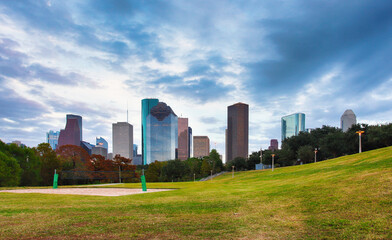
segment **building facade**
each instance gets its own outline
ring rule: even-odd
[[[276,139],[271,139],[270,141],[270,145],[268,149],[269,150],[273,151],[278,150],[278,140]]]
[[[56,149],[58,145],[58,140],[60,133],[59,131],[54,131],[50,130],[50,131],[46,133],[46,142],[50,144],[50,145],[53,150],[57,150]]]
[[[188,158],[194,157],[193,156],[193,145],[192,128],[190,127],[188,127],[188,150],[189,148],[188,154]]]
[[[249,133],[249,105],[242,103],[237,103],[228,107],[227,131],[227,135],[226,137],[227,141],[226,146],[227,146],[226,153],[227,151],[226,158],[226,163],[232,160],[237,157],[241,157],[246,158],[248,157]]]
[[[108,143],[104,138],[100,137],[98,138],[97,136],[96,141],[96,146],[101,146],[107,149],[108,149]]]
[[[205,156],[208,156],[210,152],[210,141],[208,137],[209,136],[194,136],[193,139],[193,157],[197,158],[201,158]]]
[[[152,99],[143,99],[142,102],[142,120],[141,118],[142,126],[141,128],[142,132],[142,156],[143,164],[146,164],[147,162],[147,149],[148,151],[147,144],[147,136],[146,138],[147,132],[147,117],[150,113],[151,109],[158,104],[159,100],[154,98],[150,98]]]
[[[96,155],[100,155],[104,157],[105,157],[106,160],[108,156],[108,152],[107,148],[106,148],[101,145],[97,145],[92,147],[91,153]]]
[[[113,157],[118,154],[123,157],[131,159],[133,158],[133,126],[130,124],[126,122],[118,122],[112,124],[112,129],[113,153]]]
[[[165,161],[175,159],[177,158],[178,138],[178,119],[176,115],[171,108],[164,103],[160,101],[157,105],[151,108],[150,113],[147,117],[146,122],[146,134],[145,138],[146,142],[146,162],[143,164],[149,164],[155,161]]]
[[[305,114],[301,113],[296,113],[294,114],[288,115],[281,118],[281,127],[282,141],[287,138],[291,137],[292,136],[296,136],[301,132],[305,131]]]
[[[178,159],[183,160],[187,160],[189,156],[189,137],[188,118],[178,118]]]
[[[354,125],[357,124],[356,116],[352,110],[351,109],[347,109],[343,114],[341,117],[340,122],[341,123],[340,125],[343,132],[347,132],[349,128],[350,128]]]
[[[65,145],[72,145],[81,146],[82,136],[82,117],[77,115],[68,114],[66,117],[66,124],[65,129],[61,130],[59,135],[58,142],[58,147]]]

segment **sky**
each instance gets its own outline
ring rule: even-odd
[[[89,1],[21,0],[17,1],[0,1],[0,139],[5,142],[19,140],[31,147],[46,141],[46,131],[65,129],[66,114],[77,114],[83,116],[83,140],[94,143],[96,137],[104,137],[109,143],[109,153],[112,148],[112,123],[127,121],[127,107],[129,120],[134,129],[134,143],[141,145],[141,99],[156,98],[168,104],[179,117],[187,117],[195,135],[209,135],[212,147],[224,155],[225,129],[227,125],[227,106],[240,102],[249,104],[249,152],[268,148],[270,139],[281,139],[281,116],[301,112],[306,114],[306,128],[316,128],[325,125],[340,127],[340,117],[346,109],[353,109],[359,123],[380,124],[392,122],[392,0],[318,1],[281,1],[277,0],[253,1],[159,1],[155,0],[115,1],[93,0]]]

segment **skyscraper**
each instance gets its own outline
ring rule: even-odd
[[[356,124],[357,123],[356,119],[356,115],[354,113],[351,109],[347,109],[343,114],[340,119],[341,125],[340,125],[343,132],[346,132],[351,126]]]
[[[193,145],[192,128],[190,127],[188,127],[188,150],[189,148],[188,154],[188,158],[193,157]]]
[[[270,145],[268,149],[268,150],[272,150],[273,151],[278,150],[278,140],[276,139],[271,139],[270,141]]]
[[[208,136],[194,136],[193,139],[193,157],[198,158],[205,157],[203,156],[208,156],[210,152],[210,142]]]
[[[158,104],[159,100],[157,99],[151,98],[153,99],[143,99],[142,102],[142,120],[141,118],[142,125],[142,129],[141,127],[142,133],[142,154],[143,164],[146,164],[147,162],[147,142],[146,138],[147,128],[147,117],[150,113],[150,110],[155,106]]]
[[[171,108],[164,103],[160,101],[156,106],[152,107],[146,119],[146,133],[145,137],[146,145],[146,160],[145,164],[149,164],[156,160],[161,161],[165,161],[177,158],[178,138],[178,119],[176,115]]]
[[[305,131],[305,114],[301,113],[296,113],[294,114],[288,115],[281,118],[281,127],[282,141],[287,138],[291,137],[292,136],[297,136],[300,132]]]
[[[183,160],[187,160],[187,159],[189,155],[189,143],[188,122],[188,118],[178,118],[178,159]]]
[[[60,131],[58,142],[58,147],[62,146],[63,145],[72,145],[81,146],[82,136],[82,118],[81,116],[68,114],[66,117],[66,125],[65,129]]]
[[[46,140],[47,140],[46,142],[50,144],[51,147],[54,151],[57,148],[58,144],[58,140],[60,133],[59,131],[54,131],[50,130],[50,131],[46,133]]]
[[[133,126],[130,124],[126,122],[118,122],[112,124],[112,130],[113,152],[113,157],[118,154],[123,157],[127,158],[132,159],[133,155]]]
[[[100,137],[98,138],[97,136],[96,140],[96,144],[97,146],[101,146],[107,149],[108,149],[108,143],[104,138]]]
[[[227,141],[226,145],[227,147],[226,163],[232,160],[237,157],[241,157],[246,158],[248,157],[248,143],[249,121],[249,105],[242,103],[237,103],[228,107],[227,133],[226,137]]]

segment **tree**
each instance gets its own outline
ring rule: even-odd
[[[201,176],[201,170],[202,160],[198,158],[190,158],[185,161],[185,162],[188,166],[190,173],[191,180],[195,175],[195,178],[200,178]]]
[[[223,167],[223,164],[219,154],[216,149],[212,149],[209,155],[209,160],[212,166],[213,173],[217,173],[222,171]]]
[[[237,157],[227,163],[227,168],[230,169],[233,167],[231,166],[235,166],[235,168],[237,171],[241,171],[246,170],[246,159],[242,157]]]
[[[46,143],[40,143],[34,150],[41,160],[41,164],[42,162],[40,173],[42,181],[42,184],[47,186],[52,184],[53,183],[54,171],[56,168],[59,172],[61,166],[60,161],[57,157],[56,152],[51,148],[50,144]]]
[[[0,187],[13,186],[18,186],[20,182],[20,174],[22,170],[19,165],[17,161],[12,157],[11,157],[4,153],[0,150]]]
[[[260,163],[260,151],[256,152],[252,152],[252,153],[249,157],[246,163],[248,171],[249,170],[253,170],[255,169],[255,165]]]
[[[146,181],[151,182],[158,182],[160,179],[162,167],[163,166],[162,162],[156,161],[151,163],[148,165],[148,169],[145,172]]]
[[[209,175],[212,169],[210,164],[208,160],[208,158],[204,158],[202,162],[201,169],[201,173],[202,177],[205,177]]]
[[[314,158],[313,151],[314,148],[313,147],[309,145],[307,145],[299,147],[297,155],[299,159],[301,159],[303,162],[308,163],[312,162]]]

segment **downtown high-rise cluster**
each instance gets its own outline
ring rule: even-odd
[[[189,125],[189,119],[177,116],[171,107],[155,98],[146,98],[141,101],[141,154],[138,154],[138,145],[134,144],[133,137],[133,125],[127,122],[118,122],[112,124],[112,136],[113,152],[108,154],[108,143],[103,137],[96,137],[96,144],[91,144],[83,140],[82,127],[82,117],[77,115],[67,114],[65,129],[56,132],[51,130],[47,134],[47,142],[55,149],[64,145],[74,145],[82,147],[90,154],[98,154],[110,159],[117,155],[127,158],[133,159],[133,164],[138,165],[144,165],[149,164],[155,161],[165,161],[175,159],[185,160],[191,157],[201,158],[210,154],[210,140],[208,136],[192,136],[192,129]],[[249,105],[242,103],[237,103],[227,107],[227,127],[225,131],[225,152],[226,162],[231,161],[237,157],[247,158],[249,149]],[[306,131],[310,132],[313,129],[305,128],[305,113],[294,113],[281,118],[281,141],[292,136],[296,136],[301,132]],[[356,123],[356,117],[352,110],[346,110],[341,118],[341,129],[345,131]],[[271,143],[268,150],[278,150],[278,139],[271,139]]]

